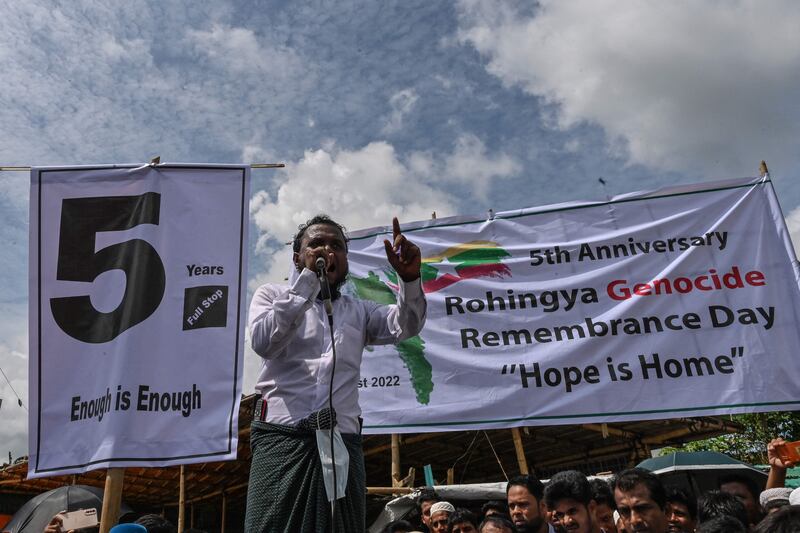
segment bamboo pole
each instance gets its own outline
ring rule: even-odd
[[[412,493],[415,489],[411,487],[367,487],[367,494],[379,494],[383,495],[404,494]]]
[[[227,503],[227,495],[223,491],[222,496],[221,522],[220,533],[225,533],[226,514],[227,510],[226,511]]]
[[[99,533],[108,533],[116,523],[119,517],[122,495],[125,468],[107,468],[101,515],[101,519]]]
[[[515,427],[511,430],[517,458],[520,472],[523,475],[529,475],[529,470],[522,442],[520,431],[518,427]]]
[[[179,485],[179,494],[178,517],[178,531],[183,532],[185,528],[185,466],[181,464],[180,468]]]
[[[391,436],[391,478],[392,486],[396,487],[400,485],[401,478],[400,469],[400,435],[392,433]]]
[[[254,163],[249,165],[251,169],[262,169],[285,168],[285,163]],[[4,165],[0,167],[0,171],[13,171],[22,172],[31,170],[31,166],[10,166]],[[150,164],[157,165],[161,164],[159,156],[150,159]]]

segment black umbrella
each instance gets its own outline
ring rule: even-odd
[[[696,495],[718,488],[719,478],[732,474],[751,479],[763,491],[767,478],[767,474],[749,465],[718,452],[706,451],[702,452],[678,452],[645,460],[636,466],[649,470],[658,476],[666,487],[680,488]]]
[[[62,487],[37,495],[20,508],[13,516],[3,530],[12,533],[41,533],[54,516],[61,511],[72,511],[83,509],[96,508],[99,516],[102,508],[103,494],[103,489],[84,485],[71,485]],[[120,517],[133,511],[123,503],[120,509]]]

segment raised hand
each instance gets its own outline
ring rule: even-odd
[[[769,442],[767,446],[768,458],[768,463],[773,467],[784,469],[795,466],[795,462],[788,462],[781,459],[774,447],[785,444],[784,438],[776,438]]]
[[[390,264],[404,282],[414,281],[420,277],[421,261],[421,253],[419,248],[405,237],[401,232],[400,226],[397,217],[393,217],[393,243],[388,240],[384,240],[385,250]]]

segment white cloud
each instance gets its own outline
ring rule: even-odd
[[[475,196],[483,200],[492,180],[520,172],[520,164],[505,153],[492,154],[476,136],[465,134],[457,139],[452,152],[444,154],[413,152],[405,160],[397,154],[393,146],[385,142],[373,142],[357,150],[339,150],[332,141],[317,150],[308,150],[299,161],[289,163],[278,177],[282,182],[273,195],[263,190],[254,192],[250,204],[250,214],[259,231],[257,251],[265,261],[264,270],[250,282],[251,291],[265,281],[282,282],[291,267],[289,248],[284,245],[296,231],[298,226],[318,213],[327,213],[351,230],[389,224],[394,215],[402,221],[428,220],[434,211],[440,217],[455,214],[455,197]]]
[[[800,108],[796,104],[800,78],[794,74],[800,70],[800,4],[788,0],[717,2],[644,2],[608,0],[542,1],[532,16],[520,13],[513,3],[484,0],[460,0],[458,39],[475,47],[488,61],[486,69],[509,86],[517,86],[553,105],[553,127],[565,129],[588,122],[604,127],[612,145],[626,150],[632,161],[660,168],[730,175],[754,175],[759,159],[766,159],[775,171],[789,170],[800,161],[792,144],[800,133]]]
[[[786,218],[786,222],[789,233],[796,252],[800,251],[800,207],[799,207],[792,210]]]
[[[201,53],[206,55],[214,64],[234,73],[252,76],[268,75],[274,78],[292,78],[297,76],[307,68],[300,56],[292,49],[284,46],[262,43],[251,29],[216,24],[208,31],[191,29],[187,31],[187,40]]]
[[[393,94],[390,98],[389,103],[392,111],[381,131],[385,134],[390,134],[402,129],[404,117],[412,111],[418,99],[417,93],[412,89],[404,89]]]
[[[512,176],[519,173],[522,169],[520,163],[506,153],[490,154],[482,141],[474,135],[464,134],[456,140],[453,152],[438,159],[429,153],[415,152],[410,158],[410,167],[420,175],[446,182],[468,187],[477,198],[484,201],[488,198],[489,187],[493,179]]]
[[[403,220],[429,219],[432,210],[442,214],[454,212],[451,197],[419,180],[399,158],[392,146],[384,142],[373,142],[358,150],[338,150],[334,147],[307,151],[299,161],[289,164],[283,173],[284,179],[274,198],[264,191],[256,192],[251,203],[251,214],[259,230],[269,238],[284,242],[290,238],[300,224],[318,213],[328,213],[348,228],[355,229],[390,223],[393,215]]]

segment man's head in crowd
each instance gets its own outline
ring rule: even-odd
[[[418,511],[422,524],[430,530],[430,507],[435,503],[439,501],[440,499],[436,493],[432,488],[424,488],[416,498],[416,502]]]
[[[718,486],[721,491],[732,494],[738,498],[744,505],[748,515],[748,520],[745,524],[755,524],[759,522],[762,516],[759,504],[760,489],[754,481],[748,477],[735,474],[721,477],[718,481]]]
[[[598,478],[590,480],[591,492],[592,493],[591,500],[595,503],[593,516],[592,516],[595,527],[603,529],[608,533],[616,533],[616,525],[613,515],[616,508],[612,492],[607,482]]]
[[[621,520],[627,533],[665,533],[667,525],[665,512],[666,500],[665,490],[659,479],[652,472],[638,468],[621,471],[614,479],[612,485],[615,500]]]
[[[682,489],[671,489],[667,494],[667,503],[666,512],[668,525],[667,530],[670,533],[690,533],[695,530],[697,522],[697,504],[695,499],[689,496]]]
[[[410,533],[415,530],[412,525],[408,522],[404,520],[396,520],[391,522],[385,526],[381,533]]]
[[[576,470],[558,472],[549,480],[544,490],[544,502],[548,509],[552,512],[554,517],[566,531],[578,533],[591,533],[593,528],[592,514],[595,508],[595,504],[591,498],[591,487],[586,476]]]
[[[769,514],[775,512],[785,506],[790,504],[789,500],[792,489],[785,487],[779,487],[777,488],[773,488],[762,491],[759,497],[759,502],[764,513]]]
[[[478,521],[475,514],[466,509],[459,508],[449,516],[447,533],[478,533]]]
[[[135,523],[143,526],[147,529],[148,533],[176,533],[176,529],[173,524],[161,516],[156,514],[146,514],[135,521]]]
[[[454,506],[448,502],[444,501],[439,501],[430,506],[430,524],[429,528],[432,533],[446,533],[448,529],[448,524],[450,515],[455,512]]]
[[[513,523],[508,519],[503,516],[495,514],[493,515],[486,516],[479,527],[479,533],[517,533]]]
[[[325,215],[317,215],[300,226],[293,239],[293,261],[299,273],[305,267],[315,271],[313,257],[325,257],[326,263],[328,280],[332,289],[338,292],[338,288],[345,282],[349,267],[347,256],[347,240],[344,227]]]
[[[736,518],[728,516],[719,516],[700,524],[697,529],[697,533],[747,533],[748,529]]]
[[[485,518],[494,514],[508,515],[508,510],[507,503],[499,500],[490,500],[483,505],[481,509],[481,516]]]
[[[717,490],[713,490],[705,493],[699,498],[697,516],[698,525],[718,517],[725,516],[736,518],[746,527],[748,523],[748,515],[744,505],[735,495]]]
[[[542,530],[545,524],[546,508],[543,501],[543,485],[537,478],[531,475],[522,475],[512,478],[507,485],[507,501],[511,518],[519,533],[533,533]]]
[[[758,524],[753,531],[756,533],[795,533],[800,531],[800,506],[785,506],[773,513],[771,513]]]

